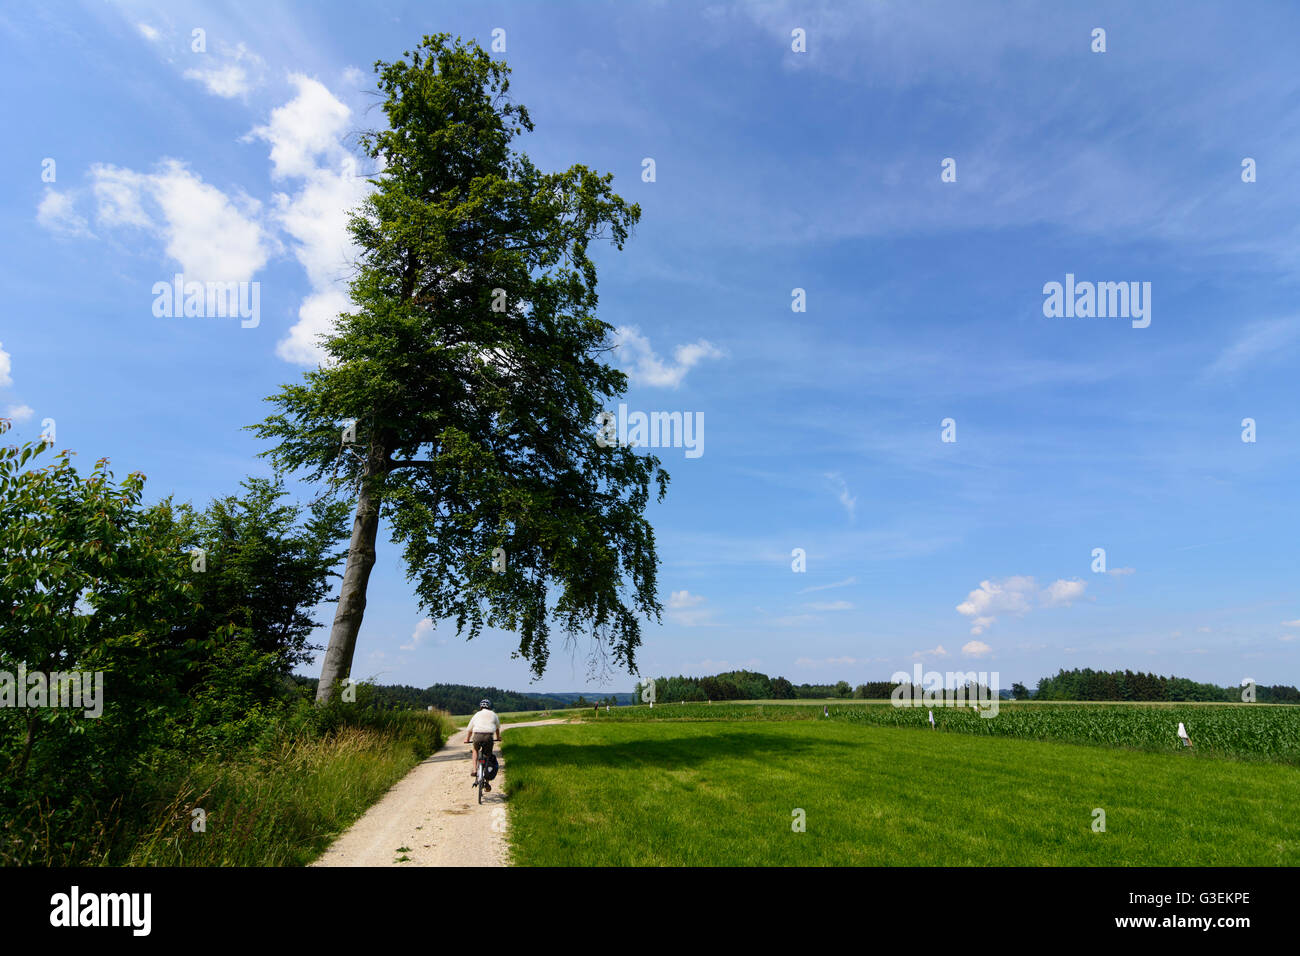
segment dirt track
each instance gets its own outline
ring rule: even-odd
[[[471,782],[471,749],[459,729],[440,750],[416,766],[310,865],[317,866],[506,866],[506,807],[501,794],[505,780],[507,762],[500,758],[500,770],[481,806]],[[503,725],[503,738],[514,727],[564,723],[563,718]]]

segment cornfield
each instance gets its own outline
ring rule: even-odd
[[[1178,723],[1183,723],[1192,742],[1193,751],[1233,757],[1300,764],[1300,706],[1239,705],[1043,704],[1002,703],[996,716],[983,718],[971,708],[933,707],[935,731],[1059,741],[1160,751],[1185,750],[1177,734]],[[653,709],[646,707],[619,707],[610,714],[620,719],[689,720],[823,720],[823,706],[718,704],[666,704]],[[928,708],[875,705],[829,705],[830,720],[930,731]]]

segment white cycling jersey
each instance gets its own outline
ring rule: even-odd
[[[498,733],[500,728],[500,719],[493,711],[486,709],[481,709],[471,719],[467,728],[467,733]]]

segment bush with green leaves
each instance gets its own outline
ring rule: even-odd
[[[83,834],[95,826],[104,834],[155,798],[159,788],[205,755],[256,745],[295,729],[314,735],[322,730],[300,716],[310,706],[291,678],[292,667],[310,656],[311,611],[326,595],[347,509],[327,503],[304,509],[282,503],[283,486],[263,479],[248,479],[242,496],[226,496],[200,511],[188,505],[142,504],[145,476],[135,473],[118,483],[103,459],[84,477],[74,466],[72,453],[37,443],[0,448],[0,691],[15,696],[0,712],[0,860],[59,859],[57,847],[31,848],[45,834]],[[86,717],[86,708],[16,706],[16,677],[57,673],[102,674],[102,714]],[[62,851],[73,863],[86,850],[76,840]]]
[[[83,479],[64,450],[43,468],[25,467],[50,449],[41,442],[0,448],[0,673],[103,673],[102,715],[91,718],[72,708],[0,707],[0,804],[17,794],[37,792],[48,798],[81,791],[91,782],[108,789],[121,788],[137,773],[141,756],[160,741],[169,711],[184,705],[182,675],[197,664],[202,649],[191,637],[176,634],[171,622],[184,618],[193,606],[193,587],[175,528],[163,510],[139,506],[145,477],[136,473],[117,484],[103,459]]]

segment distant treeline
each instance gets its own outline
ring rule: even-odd
[[[783,677],[772,678],[762,673],[745,670],[738,670],[710,676],[694,677],[680,676],[655,678],[655,701],[666,702],[725,700],[793,699],[848,698],[855,696],[853,687],[843,680],[833,685],[794,684]],[[642,690],[646,685],[642,682],[637,689],[637,697],[643,697]],[[888,683],[881,687],[892,688]],[[888,690],[880,696],[888,696]]]
[[[760,673],[742,670],[702,677],[660,677],[653,680],[655,702],[773,699],[795,699],[798,695],[794,686],[786,678],[778,677],[774,679]],[[638,684],[637,695],[644,700],[643,689],[647,684]]]
[[[836,698],[845,699],[887,699],[899,685],[888,681],[867,682],[854,687],[845,681],[823,685],[805,684],[795,685],[783,677],[770,678],[762,673],[741,670],[700,677],[675,676],[655,678],[655,701],[664,703],[769,699],[780,700]],[[644,683],[638,685],[637,696],[643,699]]]
[[[1056,676],[1041,679],[1032,698],[1042,700],[1148,701],[1224,701],[1243,702],[1243,687],[1223,687],[1179,677],[1166,677],[1141,672],[1123,671],[1104,672],[1086,669],[1060,670]],[[1293,686],[1271,686],[1257,685],[1255,689],[1255,701],[1263,703],[1300,703],[1300,690]]]
[[[1195,682],[1189,679],[1128,671],[1101,672],[1085,669],[1059,672],[1055,677],[1044,677],[1032,693],[1019,683],[1001,693],[1018,699],[1112,701],[1242,701],[1242,689]],[[844,680],[833,684],[794,684],[782,676],[773,678],[758,672],[741,670],[700,677],[677,676],[655,678],[655,701],[663,703],[742,700],[849,699],[889,699],[899,685],[890,681],[872,681],[853,686]],[[641,702],[644,684],[638,685],[635,695],[624,693],[589,696],[577,693],[528,694],[495,688],[453,684],[435,684],[425,688],[402,685],[373,685],[374,706],[396,710],[438,708],[453,714],[473,713],[481,699],[488,698],[497,712],[548,710],[604,704],[619,705]],[[1263,703],[1300,703],[1300,691],[1294,686],[1256,686],[1256,701]],[[314,693],[317,679],[294,675],[294,681]]]
[[[1016,683],[1010,692],[1017,699],[1118,701],[1241,701],[1243,689],[1194,682],[1189,679],[1126,671],[1100,672],[1085,670],[1060,671],[1056,677],[1043,678],[1033,693]],[[822,685],[805,684],[795,685],[783,677],[770,678],[762,673],[741,670],[700,677],[656,677],[654,699],[662,703],[739,700],[852,698],[859,699],[889,699],[900,685],[890,681],[874,681],[852,686],[846,681]],[[1300,703],[1300,690],[1291,686],[1260,686],[1255,687],[1256,701],[1263,703]],[[644,699],[642,683],[636,693]]]
[[[476,712],[481,699],[489,699],[495,712],[547,710],[609,703],[613,705],[630,702],[631,695],[626,693],[588,696],[577,693],[543,694],[527,694],[503,690],[499,688],[452,684],[435,684],[425,688],[419,688],[407,685],[373,685],[373,699],[376,706],[399,710],[437,708],[452,714],[466,714]],[[294,680],[314,693],[319,680],[294,674]]]

